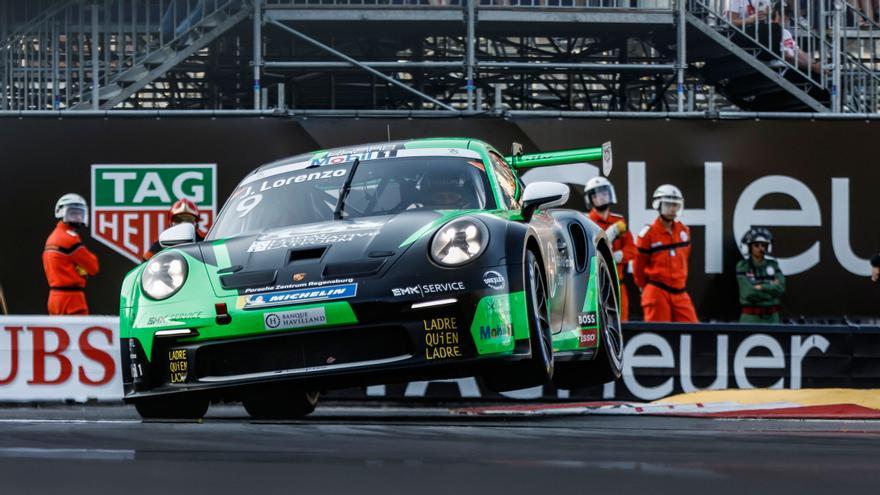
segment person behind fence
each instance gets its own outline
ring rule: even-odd
[[[736,271],[739,290],[739,298],[742,309],[740,323],[780,323],[780,298],[785,291],[786,285],[785,278],[777,262],[769,256],[772,252],[772,234],[765,228],[751,228],[743,237],[741,242],[744,259],[737,262]]]
[[[200,216],[199,208],[191,201],[184,198],[175,202],[169,210],[168,215],[169,226],[173,226],[182,223],[192,223],[196,228],[196,240],[200,242],[204,239],[198,232],[198,224]],[[144,254],[143,259],[147,261],[163,249],[157,239]]]
[[[784,60],[793,65],[800,70],[814,77],[821,77],[822,68],[820,64],[812,59],[810,54],[800,49],[791,32],[783,26],[782,33],[781,46],[780,45]],[[781,25],[786,26],[791,15],[790,7],[785,6],[781,3],[777,3],[773,8],[773,20]]]
[[[85,199],[79,195],[71,193],[62,196],[57,202],[55,208],[55,217],[59,220],[45,244],[42,256],[45,273],[49,286],[48,310],[50,315],[88,315],[89,313],[84,291],[88,278],[96,275],[99,270],[98,258],[83,244],[79,231],[88,226],[88,209]]]
[[[628,321],[628,297],[624,281],[625,271],[626,266],[635,258],[637,251],[632,236],[628,230],[624,217],[610,211],[610,207],[617,204],[616,192],[612,183],[604,177],[595,177],[586,182],[584,193],[586,205],[590,210],[587,216],[601,228],[605,230],[606,236],[612,244],[612,252],[618,273],[618,277],[621,282],[620,299],[621,321]]]
[[[728,18],[731,24],[742,29],[749,38],[756,40],[769,50],[777,54],[781,54],[780,43],[782,39],[782,26],[772,18],[772,3],[767,0],[730,0],[728,7],[724,12],[724,16]]]
[[[692,301],[686,290],[691,239],[689,228],[678,220],[684,210],[684,199],[680,190],[674,185],[665,184],[654,190],[652,207],[659,213],[657,219],[641,231],[636,241],[638,253],[635,259],[633,273],[636,284],[642,289],[641,300],[645,322],[698,322]]]

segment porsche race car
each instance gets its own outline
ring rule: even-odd
[[[552,181],[524,184],[519,175],[528,168],[603,159],[603,147],[525,155],[518,149],[508,157],[479,140],[443,138],[390,142],[321,151],[284,159],[257,168],[237,185],[204,241],[196,242],[192,224],[177,224],[160,235],[164,250],[126,275],[121,292],[120,314],[124,397],[144,418],[199,418],[212,400],[241,401],[254,418],[296,418],[312,413],[321,390],[397,382],[478,376],[488,388],[500,391],[551,383],[567,389],[609,382],[620,376],[623,345],[618,311],[619,285],[605,233],[579,211],[557,208],[568,200],[569,187]]]

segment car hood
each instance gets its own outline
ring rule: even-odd
[[[232,291],[245,294],[343,282],[349,279],[381,275],[412,245],[413,241],[431,232],[451,218],[467,212],[412,211],[393,215],[367,217],[350,220],[338,220],[267,230],[257,234],[204,243],[199,247],[208,266],[209,277],[217,295],[227,295]]]

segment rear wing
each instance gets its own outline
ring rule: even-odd
[[[602,159],[602,170],[604,175],[609,176],[613,165],[611,142],[606,142],[600,147],[553,151],[533,154],[522,154],[522,146],[515,142],[513,148],[513,155],[504,158],[517,172],[530,168],[559,165],[578,163]]]

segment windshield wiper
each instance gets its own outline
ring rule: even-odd
[[[334,212],[334,219],[342,219],[342,214],[343,206],[349,192],[354,175],[360,162],[359,157],[354,159],[350,172],[346,178],[340,191],[339,197]]]

